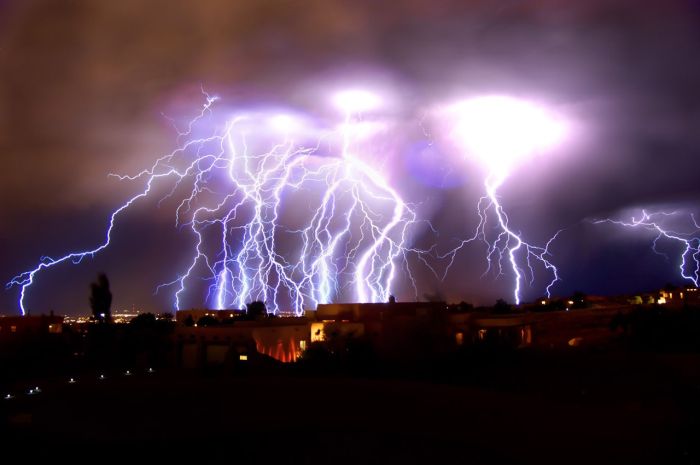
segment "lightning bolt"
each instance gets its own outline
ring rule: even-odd
[[[97,247],[67,254],[59,258],[42,257],[36,267],[14,277],[5,287],[20,287],[19,305],[22,314],[26,314],[28,293],[38,274],[65,262],[79,264],[86,257],[92,258],[109,246],[119,218],[135,203],[157,192],[168,191],[157,202],[175,201],[175,227],[190,231],[194,240],[188,265],[172,280],[156,287],[156,292],[171,288],[174,308],[179,310],[192,283],[207,282],[205,304],[218,309],[244,307],[247,301],[262,300],[271,312],[290,309],[298,315],[320,303],[327,303],[348,291],[359,302],[388,300],[398,274],[404,271],[417,295],[416,283],[408,264],[408,255],[426,252],[409,247],[411,229],[419,223],[414,207],[406,203],[381,173],[366,160],[367,153],[358,153],[354,138],[359,116],[348,110],[342,132],[342,149],[337,156],[322,155],[320,148],[324,141],[330,142],[334,134],[324,133],[311,147],[298,144],[290,130],[271,144],[264,115],[248,113],[235,117],[206,137],[193,138],[218,99],[201,90],[207,101],[183,131],[178,129],[178,147],[135,175],[111,175],[127,182],[141,183],[142,189],[116,209],[110,216],[105,238]],[[300,225],[290,226],[289,211]]]
[[[608,223],[632,229],[637,229],[652,232],[655,236],[651,246],[654,252],[667,258],[669,257],[657,249],[659,241],[666,240],[682,244],[683,250],[679,257],[678,267],[681,277],[692,282],[697,287],[700,282],[700,227],[694,215],[679,211],[650,213],[643,209],[638,217],[633,216],[629,221],[617,220],[608,218],[593,221],[594,224]],[[685,227],[690,230],[686,232],[676,231],[665,225],[670,221],[680,217],[689,220]]]
[[[567,127],[559,115],[536,103],[504,95],[486,95],[473,97],[446,106],[441,110],[450,128],[449,136],[461,149],[466,157],[478,162],[485,168],[484,188],[485,193],[477,203],[478,224],[472,236],[462,241],[440,258],[450,258],[445,273],[449,271],[459,250],[471,242],[480,241],[486,244],[487,251],[486,256],[487,266],[484,275],[494,270],[498,278],[505,274],[504,268],[508,267],[514,276],[513,299],[516,305],[520,304],[523,281],[529,276],[530,287],[535,283],[535,266],[541,266],[552,277],[545,289],[547,296],[551,296],[551,289],[560,279],[558,270],[551,260],[550,246],[562,231],[559,231],[542,246],[534,245],[526,241],[520,231],[516,231],[510,224],[508,216],[499,199],[499,191],[508,176],[515,168],[535,155],[541,154],[561,141],[566,133]]]
[[[445,271],[445,276],[453,264],[457,253],[470,242],[481,241],[486,245],[487,251],[486,257],[487,267],[482,276],[486,275],[494,269],[497,277],[504,275],[504,266],[510,268],[514,276],[513,299],[517,306],[521,301],[522,281],[529,276],[529,286],[534,286],[535,274],[534,265],[538,263],[552,276],[545,289],[547,296],[551,298],[551,289],[560,279],[558,269],[550,260],[550,246],[562,231],[557,231],[547,242],[544,246],[533,245],[524,240],[521,233],[514,230],[509,224],[509,218],[499,200],[498,189],[503,185],[506,175],[495,172],[491,172],[484,180],[485,195],[480,198],[477,204],[478,223],[472,236],[461,241],[455,248],[440,256],[443,259],[448,257],[449,261]]]

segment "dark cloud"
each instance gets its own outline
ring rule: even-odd
[[[225,96],[228,104],[255,99],[290,102],[320,113],[308,89],[323,85],[323,79],[375,73],[398,87],[404,107],[420,108],[464,94],[499,92],[534,97],[554,104],[581,125],[580,139],[559,157],[521,169],[502,192],[517,228],[539,241],[562,227],[570,227],[556,246],[566,281],[559,291],[620,292],[674,278],[672,267],[657,266],[656,257],[638,253],[644,246],[581,224],[582,220],[648,204],[697,205],[700,110],[700,8],[697,1],[431,1],[225,1],[34,1],[0,2],[0,149],[4,166],[0,171],[1,277],[6,278],[27,268],[40,254],[60,252],[98,240],[110,209],[134,188],[105,176],[110,172],[132,172],[172,148],[175,134],[161,112],[182,118],[200,104],[199,83]],[[465,237],[474,225],[475,178],[466,177],[466,184],[446,190],[421,189],[436,207],[433,219],[443,238]],[[478,249],[465,252],[454,274],[443,284],[429,283],[426,293],[441,285],[450,297],[489,301],[507,293],[509,282],[479,280],[484,255]],[[36,306],[66,310],[84,304],[82,280],[98,266],[114,268],[114,287],[125,286],[130,264],[106,259],[54,284],[42,278],[50,293]],[[154,306],[164,304],[145,290],[125,290],[119,306],[142,301]],[[144,212],[142,237],[151,237],[162,225]],[[149,252],[149,277],[155,278],[164,266],[157,251]],[[409,119],[407,148],[420,141],[420,128]],[[16,292],[3,293],[0,308],[13,308]],[[409,187],[416,183],[407,168],[399,173]],[[621,278],[601,279],[600,269],[610,269]]]

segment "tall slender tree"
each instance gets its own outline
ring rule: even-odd
[[[102,322],[107,322],[111,321],[111,312],[112,294],[110,290],[109,281],[105,273],[99,273],[96,282],[91,283],[90,304],[94,318]]]

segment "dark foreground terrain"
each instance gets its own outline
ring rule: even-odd
[[[106,373],[106,379],[85,375],[72,385],[59,378],[43,380],[40,394],[16,393],[16,398],[2,401],[2,448],[7,457],[65,459],[83,461],[124,458],[140,462],[148,456],[175,462],[353,464],[358,463],[585,464],[697,463],[700,440],[700,360],[696,355],[583,353],[575,354],[516,354],[504,358],[472,361],[471,365],[442,368],[438,375],[423,367],[419,375],[376,375],[323,374],[283,367],[242,374],[163,371],[154,372]]]

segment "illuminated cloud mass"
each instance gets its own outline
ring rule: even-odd
[[[525,162],[527,158],[549,149],[564,138],[565,130],[565,123],[542,107],[527,101],[507,96],[493,95],[472,98],[452,105],[446,110],[448,117],[455,122],[450,135],[465,149],[468,155],[476,158],[485,168],[489,176],[494,177],[493,182],[500,185],[516,166]]]
[[[64,2],[8,0],[0,3],[0,226],[1,281],[14,284],[0,294],[0,313],[18,313],[22,289],[31,281],[23,306],[32,313],[86,313],[89,282],[102,270],[110,276],[115,307],[159,311],[180,307],[238,307],[244,299],[265,298],[272,308],[295,311],[322,301],[432,298],[491,305],[496,299],[531,301],[547,294],[566,295],[578,290],[593,294],[629,293],[693,281],[697,246],[691,214],[697,219],[700,196],[697,168],[700,83],[700,7],[697,1],[639,2],[628,0],[555,1],[370,1],[310,0],[303,9],[293,2],[204,0],[197,2]],[[202,115],[203,89],[219,97]],[[687,242],[658,236],[655,225]]]

